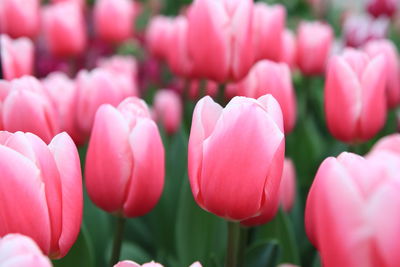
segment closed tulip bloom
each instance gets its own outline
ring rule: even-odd
[[[14,40],[10,39],[7,35],[0,35],[0,55],[3,72],[3,77],[8,80],[11,80],[26,75],[31,75],[33,71],[33,67],[34,51],[33,43],[27,38],[21,38]]]
[[[280,189],[280,202],[282,207],[284,211],[288,212],[293,208],[296,192],[296,177],[295,168],[292,161],[289,159],[285,159],[284,164],[281,182]]]
[[[105,211],[115,213],[127,217],[134,217],[141,216],[147,213],[154,207],[161,195],[164,182],[164,148],[156,124],[151,119],[146,103],[135,97],[125,99],[116,109],[110,105],[102,105],[97,112],[87,152],[85,174],[88,193],[93,202]]]
[[[79,7],[83,10],[85,9],[86,5],[86,4],[85,0],[51,0],[51,3],[67,2],[73,2],[77,4],[78,4]]]
[[[60,258],[66,255],[78,236],[82,218],[82,207],[83,203],[81,173],[79,156],[76,147],[70,137],[65,132],[55,136],[48,146],[40,138],[33,134],[18,132],[14,134],[7,132],[0,132],[0,168],[2,175],[0,182],[0,201],[2,205],[2,220],[0,220],[0,237],[10,233],[20,233],[28,236],[35,240],[43,252],[53,258]]]
[[[301,22],[297,32],[297,63],[299,68],[304,74],[309,75],[319,75],[324,73],[325,69],[330,53],[333,41],[333,31],[331,27],[327,24],[316,21],[317,22]]]
[[[161,59],[166,59],[169,45],[170,41],[170,35],[172,30],[174,19],[165,16],[159,15],[152,18],[147,27],[145,35],[146,42],[147,48],[154,57]]]
[[[285,146],[282,115],[278,102],[269,94],[256,99],[237,97],[233,98],[224,109],[208,96],[201,99],[197,104],[194,110],[189,142],[188,165],[190,184],[194,198],[199,206],[208,211],[228,220],[239,221],[247,225],[255,225],[265,223],[275,215],[279,204],[279,188],[282,172]]]
[[[254,55],[256,60],[267,59],[278,61],[281,56],[283,45],[282,35],[285,28],[286,11],[283,5],[276,5],[270,6],[262,2],[258,2],[254,4],[252,27],[253,33]]]
[[[30,238],[26,236],[19,234],[9,234],[0,239],[0,266],[11,266],[38,267],[51,267],[52,265],[50,261],[42,252],[34,241]]]
[[[178,131],[181,124],[182,116],[182,104],[180,98],[178,94],[171,90],[163,89],[164,90],[159,90],[156,94],[154,98],[154,105],[155,115],[158,120],[160,120],[165,129],[168,134],[173,134]]]
[[[385,66],[386,78],[387,76],[386,85],[386,89],[387,103],[389,108],[395,108],[400,102],[400,65],[399,58],[396,46],[389,40],[384,39],[380,40],[376,40],[368,42],[363,50],[371,57],[373,57],[382,54],[385,58],[386,63]]]
[[[32,38],[36,36],[39,31],[39,26],[40,18],[39,13],[40,0],[2,0],[0,3],[0,33],[5,33],[14,38],[22,37],[24,36]]]
[[[296,66],[297,54],[297,50],[296,39],[292,31],[291,31],[287,29],[283,32],[282,41],[282,51],[281,56],[279,61],[282,62],[286,63],[293,70]]]
[[[287,65],[283,63],[277,63],[266,60],[262,60],[255,64],[245,79],[240,82],[233,85],[236,89],[236,95],[257,98],[269,93],[277,100],[281,107],[283,115],[285,132],[289,132],[294,128],[296,117],[296,99],[294,90],[292,85],[291,74]]]
[[[45,40],[49,51],[55,56],[65,57],[72,56],[76,56],[82,53],[86,46],[86,32],[84,19],[82,10],[79,5],[73,2],[59,2],[43,8],[43,28]]]
[[[100,38],[106,41],[113,43],[119,43],[124,41],[128,39],[133,36],[134,24],[135,16],[137,12],[135,2],[128,0],[96,0],[94,8],[94,18],[95,28],[96,32]]]
[[[188,37],[189,55],[193,62],[193,74],[198,78],[204,78],[222,82],[232,80],[236,81],[242,79],[248,72],[254,61],[253,50],[248,48],[252,41],[252,25],[253,1],[249,0],[195,0],[189,9],[188,14]]]
[[[31,76],[25,76],[21,78],[13,80],[10,84],[10,90],[3,103],[2,108],[2,118],[5,130],[12,132],[21,131],[34,133],[44,140],[47,144],[59,131],[59,125],[57,119],[57,114],[42,85],[37,79]]]
[[[399,7],[399,3],[398,0],[368,0],[367,3],[367,9],[369,13],[375,17],[384,16],[392,17],[396,12],[398,7]]]
[[[399,235],[400,212],[398,208],[400,204],[400,197],[398,193],[400,189],[400,177],[398,173],[398,167],[400,163],[400,157],[390,153],[383,152],[364,158],[355,154],[344,152],[336,158],[331,157],[326,159],[319,168],[313,183],[307,199],[305,214],[305,221],[306,231],[309,238],[319,251],[323,266],[328,267],[344,266],[349,267],[364,266],[368,267],[379,266],[386,267],[399,265],[400,257],[398,252],[399,240],[392,237]]]
[[[327,72],[324,97],[325,113],[328,129],[334,137],[344,142],[351,143],[363,142],[372,138],[384,125],[386,117],[386,99],[385,90],[386,74],[384,57],[380,55],[376,57],[371,58],[365,53],[351,49],[347,49],[341,56],[334,56],[330,61]]]

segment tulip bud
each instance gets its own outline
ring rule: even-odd
[[[384,16],[392,17],[396,12],[399,5],[399,4],[398,0],[368,0],[367,3],[367,9],[369,13],[370,14],[375,17]]]
[[[325,94],[324,98],[325,106],[325,112],[328,129],[334,137],[344,142],[350,143],[363,142],[372,138],[384,125],[386,117],[386,107],[385,84],[386,80],[385,61],[382,55],[370,59],[367,54],[352,49],[348,49],[340,56],[333,56],[329,63],[325,86]]]
[[[289,212],[292,208],[294,203],[296,191],[296,178],[295,169],[293,163],[290,159],[285,159],[284,164],[281,182],[280,189],[280,202],[282,207],[284,211]]]
[[[282,34],[283,34],[282,39],[282,51],[281,56],[279,61],[282,62],[286,63],[293,70],[296,66],[297,49],[295,36],[294,35],[292,31],[286,29]]]
[[[52,265],[50,261],[47,257],[43,255],[36,243],[30,238],[26,236],[19,234],[9,234],[0,239],[0,266],[13,266],[36,267],[51,267]]]
[[[194,111],[189,141],[188,166],[190,184],[195,201],[204,209],[228,220],[239,221],[246,225],[255,225],[265,223],[275,215],[279,204],[279,187],[282,173],[285,143],[284,139],[282,114],[278,102],[269,94],[256,99],[237,97],[233,98],[224,109],[207,96],[201,99],[197,104]]]
[[[5,33],[14,38],[22,37],[24,36],[32,38],[36,36],[39,31],[39,10],[40,0],[26,0],[22,1],[18,0],[0,0],[0,33]]]
[[[110,105],[102,105],[97,112],[87,152],[85,174],[88,193],[93,202],[103,210],[127,217],[134,217],[141,216],[147,213],[154,207],[161,195],[164,182],[164,148],[156,124],[151,119],[146,103],[135,97],[125,99],[116,109]]]
[[[328,24],[324,24],[320,22],[301,22],[297,34],[297,62],[298,66],[303,73],[307,75],[316,75],[323,74],[325,71],[326,64],[329,57],[332,45],[333,39],[333,30]]]
[[[83,201],[82,190],[82,181],[79,156],[76,148],[70,137],[65,132],[55,136],[48,146],[38,137],[34,134],[18,132],[14,134],[2,131],[0,135],[0,171],[2,175],[0,182],[0,191],[2,207],[2,220],[0,220],[0,236],[10,233],[20,233],[28,236],[35,240],[43,252],[53,258],[60,258],[65,256],[77,238],[81,226]]]
[[[152,55],[157,58],[162,59],[166,59],[167,55],[167,50],[170,38],[170,34],[172,30],[174,20],[170,18],[163,16],[159,15],[152,18],[146,30],[146,35],[145,35],[147,47]]]
[[[178,94],[177,94],[171,90],[164,89],[157,92],[154,98],[154,107],[156,118],[160,120],[168,134],[173,134],[178,131],[181,124],[182,114],[182,104]]]

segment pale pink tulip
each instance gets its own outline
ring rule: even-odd
[[[159,90],[156,94],[154,98],[154,109],[156,118],[161,122],[165,129],[168,134],[173,134],[178,131],[181,124],[182,116],[182,105],[181,100],[178,94],[171,90],[163,89],[164,90]]]
[[[292,31],[291,31],[287,29],[283,32],[282,43],[282,51],[281,56],[279,61],[286,63],[293,70],[296,66],[297,54],[297,50],[296,39]]]
[[[285,159],[284,164],[281,183],[280,188],[280,202],[282,207],[284,211],[289,212],[292,208],[294,204],[296,192],[296,177],[295,168],[292,161],[289,159]]]

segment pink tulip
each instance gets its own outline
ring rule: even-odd
[[[316,75],[323,74],[325,70],[326,64],[329,57],[332,45],[333,39],[333,31],[331,27],[327,24],[319,22],[304,22],[304,21],[300,23],[297,34],[297,62],[298,66],[303,73],[307,75]]]
[[[120,261],[120,262],[113,266],[116,267],[162,267],[164,266],[160,264],[153,261],[148,263],[146,263],[142,265],[135,263],[137,262],[129,261]],[[202,265],[198,262],[196,262],[189,266],[190,267],[202,267]]]
[[[188,95],[191,100],[198,100],[202,93],[202,82],[199,80],[192,80],[189,82],[188,89]],[[218,84],[210,80],[206,81],[205,80],[204,90],[204,94],[213,97],[213,98],[217,96],[218,90]]]
[[[4,100],[8,94],[10,89],[10,83],[4,80],[0,80],[0,131],[4,130],[3,120],[2,115],[3,104]]]
[[[284,211],[289,212],[292,208],[294,204],[296,191],[296,177],[295,168],[292,161],[289,159],[285,159],[284,164],[281,183],[280,188],[280,202],[282,207]]]
[[[375,152],[376,151],[380,151],[382,150],[395,153],[396,154],[400,155],[400,134],[396,133],[397,134],[392,134],[384,137],[379,140],[376,142],[371,150],[370,154]]]
[[[53,258],[60,258],[66,255],[78,236],[82,218],[82,209],[83,201],[80,162],[77,150],[71,139],[65,132],[55,136],[48,146],[40,138],[33,134],[18,132],[14,134],[7,132],[0,132],[0,171],[2,175],[0,182],[0,201],[2,205],[2,220],[0,220],[0,236],[17,232],[28,236],[35,240],[43,252]]]
[[[263,2],[258,2],[254,4],[252,27],[253,33],[253,42],[255,58],[256,60],[267,59],[278,61],[281,57],[283,43],[282,36],[285,27],[286,11],[283,5],[277,5],[269,6]]]
[[[15,266],[34,267],[51,267],[52,265],[50,261],[47,257],[43,255],[41,251],[35,242],[30,238],[26,236],[19,234],[9,234],[0,239],[0,266],[9,267]]]
[[[110,105],[102,105],[97,112],[87,153],[85,174],[88,193],[93,202],[101,208],[108,212],[117,213],[126,217],[134,217],[141,216],[149,212],[158,201],[162,192],[164,181],[164,148],[156,124],[151,119],[146,103],[135,97],[125,99],[116,109]]]
[[[135,17],[137,12],[135,2],[128,0],[97,0],[95,4],[94,11],[94,18],[95,28],[97,33],[100,38],[106,41],[113,43],[119,43],[124,41],[128,39],[133,36],[134,24]]]
[[[252,41],[252,34],[251,30],[252,24],[253,1],[249,0],[195,0],[188,11],[188,43],[189,55],[193,62],[193,74],[198,78],[204,78],[214,80],[218,82],[224,82],[230,80],[236,81],[242,79],[247,73],[253,63],[253,50],[248,48]]]
[[[31,75],[33,71],[34,48],[32,42],[27,38],[21,38],[14,40],[10,39],[7,35],[0,35],[0,55],[3,72],[5,79],[10,80],[26,75]]]
[[[387,103],[389,108],[395,108],[400,102],[400,65],[399,58],[396,46],[390,40],[386,40],[377,40],[368,42],[365,47],[364,50],[370,57],[374,57],[380,54],[384,56],[386,61],[385,70],[387,79],[386,82],[386,91]]]
[[[168,134],[173,134],[178,131],[181,124],[182,116],[182,104],[178,94],[171,90],[163,89],[164,90],[159,90],[156,94],[154,98],[154,107],[156,118],[160,120]]]
[[[70,56],[75,56],[81,54],[84,50],[86,46],[86,32],[83,14],[81,9],[75,2],[60,2],[43,8],[43,30],[46,43],[49,50],[53,55],[65,57]]]
[[[287,263],[283,264],[281,264],[276,267],[300,267],[297,265]]]
[[[400,261],[400,254],[398,253],[399,241],[392,237],[400,235],[400,212],[398,208],[400,204],[400,182],[398,171],[400,156],[382,151],[366,158],[350,153],[342,153],[336,158],[331,157],[325,160],[319,168],[307,199],[305,215],[305,224],[308,236],[320,253],[323,267],[330,267],[344,266],[348,267],[369,266],[378,266],[382,267],[397,266]]]
[[[155,57],[161,59],[166,59],[170,41],[170,33],[171,35],[174,20],[171,18],[159,15],[152,18],[146,30],[146,35],[145,35],[147,47],[151,54]]]
[[[286,63],[291,69],[294,69],[296,65],[297,49],[296,40],[294,35],[292,31],[291,31],[287,29],[283,32],[282,41],[282,51],[281,56],[279,61]]]
[[[85,9],[86,5],[86,1],[84,0],[51,0],[51,3],[67,2],[73,2],[77,4],[78,4],[79,7],[83,10]]]
[[[3,103],[2,108],[2,118],[4,125],[4,129],[11,132],[21,131],[34,133],[44,140],[47,144],[59,132],[59,128],[56,111],[52,105],[41,83],[36,78],[29,76],[25,76],[21,78],[13,80],[10,84],[10,90]]]
[[[22,37],[24,36],[32,38],[36,36],[39,31],[39,10],[40,0],[0,0],[0,33],[5,33],[14,38]]]
[[[229,220],[240,221],[247,225],[253,225],[265,223],[275,215],[279,204],[279,188],[283,165],[285,146],[282,115],[278,102],[269,94],[256,99],[237,97],[233,98],[224,109],[208,96],[201,99],[197,104],[194,110],[189,142],[188,165],[190,184],[194,198],[200,207],[216,215]]]
[[[352,49],[348,49],[340,56],[333,56],[328,66],[324,97],[325,107],[325,112],[328,129],[334,137],[344,142],[352,143],[363,142],[372,138],[384,125],[386,117],[386,108],[385,85],[386,78],[385,63],[384,57],[381,55],[370,59],[367,54]]]
[[[396,12],[398,7],[399,7],[399,3],[398,0],[368,0],[367,3],[367,9],[370,14],[375,17],[384,16],[392,17]]]
[[[294,90],[292,84],[290,71],[287,65],[283,63],[277,63],[266,60],[262,60],[255,64],[245,79],[240,82],[233,85],[236,89],[236,93],[237,95],[255,98],[261,97],[262,95],[269,94],[276,98],[281,107],[283,115],[285,132],[290,132],[294,127],[296,116],[296,99]]]

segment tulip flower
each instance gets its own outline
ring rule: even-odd
[[[281,57],[283,42],[282,38],[285,25],[286,13],[284,6],[278,5],[269,6],[263,2],[258,2],[254,4],[253,12],[253,19],[252,23],[254,54],[256,60],[267,59],[278,61]]]
[[[0,35],[0,55],[4,79],[11,80],[26,75],[32,75],[34,52],[34,48],[32,42],[27,38],[21,38],[14,40],[10,39],[7,35]]]
[[[38,245],[45,254],[53,258],[60,258],[66,255],[78,236],[82,218],[82,207],[83,203],[81,173],[79,156],[76,148],[72,140],[65,132],[54,137],[48,146],[40,138],[33,134],[18,132],[14,134],[3,131],[0,134],[0,171],[2,175],[0,182],[0,200],[2,207],[2,220],[0,220],[0,237],[10,233],[19,233],[31,237]]]
[[[208,96],[201,99],[197,104],[194,110],[189,142],[188,163],[188,173],[193,196],[198,205],[204,209],[228,220],[239,221],[246,225],[255,225],[267,222],[275,215],[279,204],[279,187],[282,173],[285,145],[283,130],[282,112],[278,103],[271,95],[266,95],[256,99],[237,97],[233,98],[224,109]]]
[[[188,11],[188,44],[189,56],[192,60],[193,65],[192,74],[197,78],[204,78],[214,80],[218,82],[224,82],[230,80],[236,81],[242,79],[247,73],[254,62],[253,50],[248,48],[252,41],[252,26],[253,0],[234,1],[226,0],[195,0]]]
[[[372,138],[384,125],[386,117],[386,101],[385,90],[386,74],[384,57],[380,55],[371,59],[366,53],[347,48],[341,56],[334,56],[330,61],[327,72],[324,97],[325,107],[325,113],[328,129],[334,137],[344,142],[351,143],[363,142]]]
[[[19,234],[9,234],[0,239],[0,266],[13,266],[36,267],[51,267],[52,265],[49,259],[45,256],[43,254],[35,242],[30,238],[26,236]]]
[[[364,48],[364,51],[371,57],[381,54],[385,57],[386,64],[385,65],[385,70],[387,79],[386,82],[386,91],[387,103],[389,108],[395,108],[400,102],[400,65],[399,58],[396,46],[391,41],[382,39],[383,40],[376,40],[368,42]]]
[[[294,69],[296,65],[297,49],[296,40],[294,35],[292,31],[291,31],[287,29],[283,32],[282,41],[282,51],[281,56],[279,61],[282,62],[286,63],[291,69]]]
[[[128,0],[96,0],[94,8],[94,20],[96,32],[100,38],[106,41],[113,43],[119,43],[124,41],[128,39],[133,36],[134,23],[135,17],[137,12],[135,2]]]
[[[323,74],[325,70],[326,64],[329,57],[332,45],[333,39],[333,31],[331,27],[327,24],[319,22],[301,22],[297,32],[297,63],[299,68],[304,74],[309,75],[316,75]]]
[[[51,0],[51,3],[67,2],[73,2],[77,4],[78,4],[79,7],[83,10],[85,9],[86,5],[86,1],[84,0]]]
[[[200,97],[202,93],[202,87],[201,89],[202,84],[200,80],[191,80],[189,83],[188,95],[191,100],[198,100]],[[217,96],[218,90],[218,84],[210,80],[209,80],[205,82],[204,89],[204,94],[213,97],[213,98]]]
[[[164,90],[159,90],[156,94],[154,98],[154,105],[155,115],[158,120],[160,120],[168,134],[173,134],[178,131],[181,124],[182,116],[182,104],[179,95],[171,90],[163,89]]]
[[[59,131],[59,125],[57,119],[57,114],[42,85],[36,78],[29,76],[25,76],[14,80],[10,83],[10,90],[5,99],[2,106],[2,117],[4,129],[11,132],[21,131],[34,133],[44,140],[47,144]]]
[[[110,105],[102,105],[97,112],[87,152],[85,174],[88,193],[93,202],[105,211],[119,214],[125,217],[134,217],[141,216],[149,212],[158,201],[162,192],[164,181],[164,148],[156,124],[151,119],[146,103],[135,97],[125,99],[116,109]]]
[[[148,263],[146,263],[142,265],[135,263],[137,262],[129,261],[122,261],[113,266],[116,267],[162,267],[164,266],[160,264],[153,261]],[[202,265],[198,262],[196,262],[189,266],[190,267],[202,267]]]
[[[400,189],[400,178],[398,174],[398,167],[400,163],[400,156],[382,151],[366,158],[350,153],[342,153],[336,158],[331,157],[326,159],[319,168],[307,199],[305,215],[305,224],[308,237],[318,250],[321,257],[322,265],[326,267],[344,266],[348,267],[365,266],[380,266],[384,267],[395,266],[400,262],[400,254],[398,253],[399,241],[393,237],[399,235],[400,212],[398,208],[400,204],[400,197],[398,193]]]
[[[296,116],[296,99],[294,90],[292,84],[290,71],[287,65],[283,63],[277,63],[266,60],[262,60],[255,64],[245,79],[238,83],[231,85],[236,88],[236,94],[242,96],[257,98],[266,94],[271,94],[277,100],[281,107],[283,115],[285,132],[290,132],[294,127]]]
[[[39,23],[40,19],[39,12],[40,0],[0,0],[0,33],[5,33],[14,38],[22,37],[24,36],[32,38],[36,36],[39,31]]]
[[[172,30],[174,20],[171,18],[159,15],[152,18],[147,27],[145,36],[147,47],[152,55],[157,58],[162,59],[166,59],[168,46],[170,41],[170,33]]]
[[[378,151],[382,150],[395,153],[399,155],[400,155],[400,134],[396,133],[397,134],[392,134],[384,137],[377,141],[372,148],[370,152],[371,153],[375,153],[373,152]]]
[[[59,2],[43,8],[43,28],[45,40],[49,51],[55,56],[65,57],[78,55],[82,53],[86,46],[86,32],[82,10],[79,5],[73,2]]]
[[[367,9],[370,14],[375,17],[384,16],[392,17],[396,12],[399,6],[399,2],[396,0],[368,0],[367,3]]]
[[[0,131],[3,130],[4,130],[3,120],[2,118],[2,114],[3,104],[4,100],[8,94],[10,89],[10,83],[4,80],[0,80]]]
[[[284,211],[289,212],[292,208],[294,203],[296,191],[296,179],[295,168],[292,161],[289,159],[285,159],[284,164],[281,182],[280,189],[280,202],[282,207]]]

